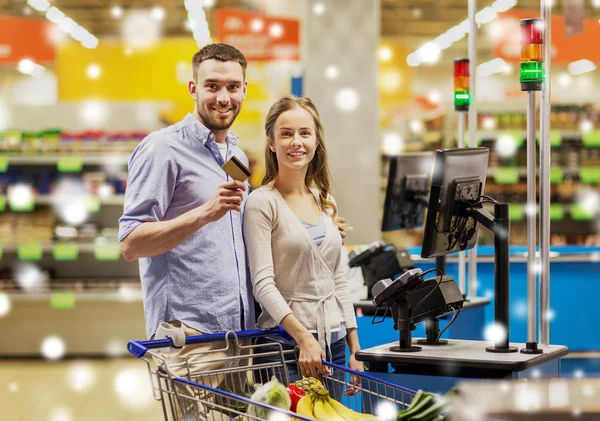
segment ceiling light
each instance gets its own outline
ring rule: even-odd
[[[433,42],[428,42],[421,47],[418,51],[422,62],[428,64],[434,64],[438,62],[440,58],[441,54],[441,50],[439,46]]]
[[[491,21],[497,17],[497,11],[490,7],[485,7],[485,8],[478,12],[475,17],[476,19],[476,23],[481,24],[485,24]]]
[[[470,23],[469,19],[465,19],[467,20],[462,21],[459,26],[464,33],[467,34],[470,32]]]
[[[449,29],[446,33],[447,36],[454,42],[456,42],[460,40],[465,37],[466,34],[461,25],[457,25]]]
[[[382,147],[384,154],[388,156],[392,156],[396,155],[401,152],[404,148],[404,141],[402,137],[398,133],[394,132],[389,132],[383,135],[383,143]]]
[[[420,65],[421,63],[420,59],[417,53],[415,52],[413,52],[408,55],[406,60],[408,65],[412,67],[415,67]]]
[[[45,12],[50,8],[50,4],[48,1],[44,0],[28,0],[28,2],[27,2],[32,8],[41,12]]]
[[[416,19],[420,19],[422,16],[422,9],[417,7],[411,10],[411,16]]]
[[[215,4],[215,0],[205,0],[202,2],[202,6],[205,8],[212,8]]]
[[[563,87],[566,87],[570,85],[572,81],[572,77],[567,73],[561,73],[559,76],[558,81],[559,85]]]
[[[324,14],[326,10],[325,5],[321,2],[316,2],[313,6],[312,10],[315,15],[320,16]]]
[[[349,112],[354,111],[358,107],[360,100],[359,96],[355,89],[351,88],[344,88],[339,90],[335,97],[335,102],[339,109],[345,112]]]
[[[99,43],[98,39],[94,36],[90,34],[88,34],[81,42],[82,46],[89,49],[93,49],[97,47]]]
[[[275,23],[269,26],[269,34],[274,38],[281,38],[284,32],[283,26],[279,23]]]
[[[434,41],[442,50],[449,48],[453,43],[452,37],[448,36],[448,33],[444,33],[436,38]]]
[[[4,293],[0,293],[0,318],[6,316],[10,311],[12,306],[11,304],[11,300],[8,294]]]
[[[378,56],[380,60],[385,62],[390,61],[393,55],[391,48],[384,46],[385,47],[380,47],[378,52]]]
[[[431,103],[438,104],[440,103],[441,99],[441,95],[439,91],[433,90],[428,93],[428,99]]]
[[[152,8],[151,12],[151,16],[154,20],[158,21],[162,21],[165,17],[166,14],[165,9],[159,6],[156,6]]]
[[[592,71],[596,69],[596,66],[590,61],[586,59],[582,59],[571,63],[568,66],[568,71],[573,75],[577,75]]]
[[[19,71],[25,74],[31,74],[33,71],[35,64],[32,60],[28,59],[23,59],[18,63],[18,67],[17,67]]]
[[[599,9],[600,7],[600,0],[592,0],[591,3],[592,7],[596,9]]]
[[[252,32],[261,32],[264,28],[264,20],[259,18],[254,18],[250,23],[250,28]]]
[[[325,74],[326,78],[330,80],[334,80],[338,78],[339,74],[339,70],[337,66],[331,65],[330,65],[325,68]]]
[[[496,152],[502,157],[507,158],[513,156],[516,152],[518,148],[516,139],[511,135],[500,135],[496,142]]]
[[[495,129],[496,125],[494,118],[490,117],[485,117],[482,122],[482,127],[486,130],[491,130]]]
[[[65,343],[60,337],[56,336],[49,336],[43,340],[41,348],[42,354],[46,359],[53,360],[57,360],[63,357],[65,350]]]
[[[517,0],[496,0],[491,6],[495,11],[500,12],[504,12],[510,9],[516,5],[517,4]]]
[[[52,22],[59,24],[65,19],[65,14],[57,8],[53,6],[47,10],[46,15],[47,19],[51,21]]]
[[[410,122],[409,127],[412,133],[418,134],[422,132],[423,130],[423,126],[421,122],[421,121],[415,119]]]
[[[88,32],[82,27],[78,25],[72,32],[71,35],[74,39],[80,42],[87,36]]]
[[[122,7],[118,5],[112,6],[110,12],[112,17],[116,19],[120,19],[123,15],[124,12]]]
[[[583,133],[587,133],[591,131],[593,128],[593,123],[589,120],[585,119],[587,120],[582,120],[580,124],[580,129]]]
[[[115,376],[113,385],[117,396],[122,404],[133,409],[141,409],[151,405],[153,401],[150,387],[147,380],[147,371],[143,367],[139,368],[126,368],[119,371]],[[140,393],[140,390],[144,390],[150,393]]]
[[[88,66],[86,70],[86,74],[89,78],[93,80],[97,80],[101,75],[102,71],[101,67],[97,64],[93,63]]]
[[[67,17],[60,23],[59,27],[65,32],[69,34],[71,34],[75,29],[78,26],[76,22],[72,19]]]

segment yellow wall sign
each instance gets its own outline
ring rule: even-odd
[[[192,58],[199,48],[193,38],[165,38],[150,48],[142,50],[131,50],[119,41],[103,40],[96,49],[86,49],[78,43],[67,43],[60,46],[57,52],[56,67],[59,101],[105,100],[168,100],[173,102],[173,107],[161,117],[171,124],[180,120],[189,112],[193,110],[194,103],[188,92],[187,86],[192,74],[191,63]],[[261,114],[255,112],[242,110],[237,121],[256,122]],[[261,99],[261,88],[256,84],[250,84],[247,100]],[[87,70],[92,64],[100,67],[100,75],[94,79],[89,77]]]

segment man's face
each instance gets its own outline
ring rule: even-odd
[[[197,77],[195,82],[191,81],[189,85],[190,94],[195,99],[198,116],[206,127],[212,131],[228,129],[233,123],[240,111],[243,100],[246,94],[247,83],[244,79],[243,69],[239,63],[234,61],[224,62],[212,59],[201,63],[197,70]]]

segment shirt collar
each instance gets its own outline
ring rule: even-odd
[[[204,146],[207,142],[211,137],[214,141],[214,136],[210,130],[206,127],[195,117],[189,112],[183,120],[184,126],[190,129],[193,134],[201,141]],[[230,131],[226,137],[227,142],[231,145],[236,145],[238,141],[238,137]]]

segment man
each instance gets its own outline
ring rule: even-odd
[[[232,180],[220,166],[234,155],[248,166],[246,155],[237,147],[238,138],[228,131],[240,111],[247,89],[245,75],[247,63],[243,54],[233,47],[225,44],[210,44],[198,51],[193,58],[193,79],[187,86],[195,104],[193,112],[176,124],[153,133],[144,139],[134,151],[129,162],[129,173],[123,214],[119,221],[119,240],[122,253],[127,261],[138,259],[143,292],[147,336],[152,337],[160,326],[163,330],[178,330],[187,336],[224,331],[254,328],[254,311],[250,282],[247,278],[241,211],[247,192],[245,183]],[[208,351],[223,344],[210,344],[171,350],[163,356],[169,366],[189,358],[189,354]],[[171,370],[176,376],[187,372],[183,370]],[[204,357],[196,355],[191,360],[199,361]],[[202,363],[203,372],[212,368]]]

